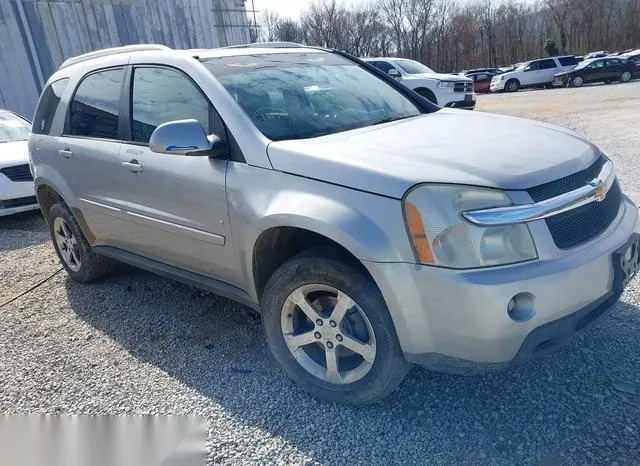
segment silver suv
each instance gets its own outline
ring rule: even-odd
[[[49,79],[38,106],[29,145],[38,201],[47,219],[56,251],[70,276],[81,283],[96,280],[122,261],[225,296],[260,311],[269,348],[289,376],[316,397],[348,403],[370,403],[392,393],[413,363],[448,371],[500,367],[546,352],[568,341],[613,306],[638,267],[640,243],[638,210],[620,189],[610,160],[589,142],[570,131],[538,122],[481,113],[439,108],[370,65],[340,52],[274,44],[270,46],[180,51],[160,46],[139,46],[96,52],[69,60]]]

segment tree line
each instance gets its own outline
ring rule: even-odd
[[[395,55],[418,60],[441,72],[470,68],[508,65],[546,55],[550,49],[556,53],[581,55],[594,50],[616,51],[640,47],[640,0],[541,0],[534,4],[520,0],[372,0],[369,4],[349,6],[338,0],[316,0],[296,19],[282,17],[270,11],[261,12],[258,24],[251,24],[252,41],[287,41],[339,49],[361,57]]]

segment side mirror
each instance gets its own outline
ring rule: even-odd
[[[149,145],[151,151],[157,153],[173,155],[210,156],[221,156],[227,151],[223,142],[217,135],[207,135],[199,122],[194,119],[167,122],[160,125],[155,129],[150,138]]]
[[[401,76],[400,72],[396,69],[393,68],[388,71],[389,76],[394,77],[392,78],[397,79],[401,78]]]

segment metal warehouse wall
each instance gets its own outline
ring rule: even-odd
[[[6,108],[31,118],[44,83],[66,58],[97,49],[140,43],[159,43],[175,48],[212,48],[249,42],[248,22],[242,0],[0,0],[0,108]]]

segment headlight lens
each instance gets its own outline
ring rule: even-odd
[[[454,82],[446,81],[441,81],[438,83],[438,87],[441,88],[453,88],[455,84]]]
[[[480,227],[465,221],[460,213],[471,210],[507,206],[513,204],[505,192],[495,189],[448,185],[422,185],[412,190],[406,197],[404,202],[405,216],[410,239],[419,262],[428,264],[460,269],[495,266],[521,262],[538,258],[533,240],[526,224],[519,224],[489,227]]]

